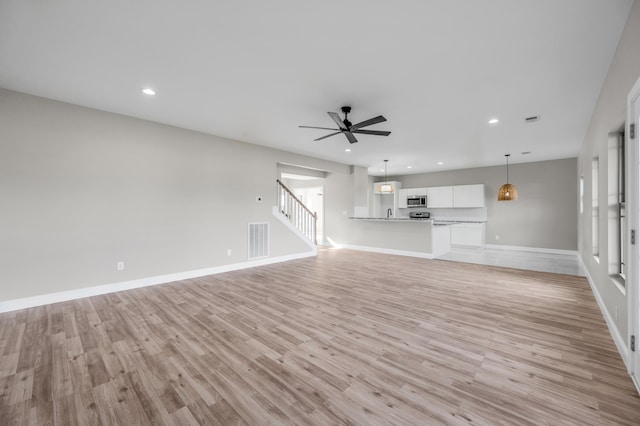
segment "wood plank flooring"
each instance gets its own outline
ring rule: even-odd
[[[0,314],[0,423],[32,425],[189,424],[318,424],[397,424],[640,425],[640,400],[627,374],[585,278],[580,277],[343,250],[322,250],[318,257]]]

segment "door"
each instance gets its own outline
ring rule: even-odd
[[[635,352],[629,350],[629,370],[638,387],[640,383],[640,351],[638,347],[638,340],[640,333],[640,252],[638,249],[640,225],[640,176],[639,172],[640,166],[640,153],[638,147],[639,138],[638,133],[640,110],[640,80],[639,78],[628,96],[627,113],[627,120],[625,133],[627,152],[628,182],[628,198],[629,227],[630,231],[635,233],[635,241],[631,241],[633,237],[628,239],[627,243],[629,262],[627,286],[628,310],[628,328],[630,336],[635,336]]]

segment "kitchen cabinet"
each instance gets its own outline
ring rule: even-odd
[[[408,208],[406,201],[407,197],[427,196],[427,208],[470,208],[485,207],[484,184],[473,184],[471,185],[443,186],[437,187],[407,188],[398,190],[398,208]]]
[[[468,208],[485,207],[484,184],[476,184],[472,185],[459,185],[453,187],[453,208]]]
[[[407,203],[407,198],[409,195],[409,189],[400,189],[398,192],[399,199],[398,200],[398,208],[408,208]]]
[[[425,187],[421,188],[407,188],[407,196],[411,197],[420,196],[426,196],[427,194],[427,189],[428,188]]]
[[[466,228],[463,226],[464,224],[451,225],[451,245],[460,246],[466,246]]]
[[[456,246],[463,246],[482,247],[485,243],[485,224],[481,223],[461,223],[451,226],[451,245]]]
[[[443,186],[441,187],[432,187],[426,188],[427,192],[427,208],[449,208],[453,207],[453,186]]]

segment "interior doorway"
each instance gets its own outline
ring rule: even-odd
[[[315,170],[301,168],[288,165],[282,165],[279,171],[280,179],[289,190],[312,212],[316,213],[317,217],[316,226],[316,233],[317,243],[322,245],[324,241],[325,227],[325,185],[326,172]]]

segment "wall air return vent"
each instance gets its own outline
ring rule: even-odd
[[[268,257],[269,253],[269,223],[248,223],[248,259],[256,259]]]
[[[535,115],[533,116],[529,116],[524,118],[524,121],[528,123],[535,122],[540,120],[540,116],[539,115]]]

